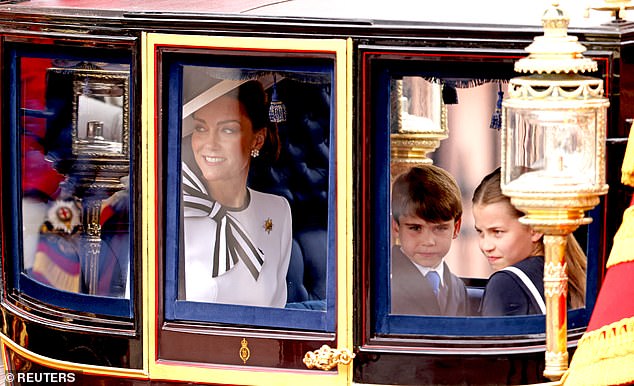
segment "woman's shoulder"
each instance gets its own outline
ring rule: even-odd
[[[283,197],[278,195],[257,191],[249,188],[252,203],[259,205],[273,206],[276,208],[281,208],[290,210],[289,202]]]

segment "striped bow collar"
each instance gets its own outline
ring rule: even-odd
[[[256,281],[264,263],[263,252],[254,245],[250,237],[238,220],[234,216],[230,210],[212,199],[208,193],[206,186],[197,175],[186,163],[182,161],[182,182],[185,217],[200,217],[209,216],[216,224],[215,237],[210,238],[210,249],[213,253],[211,271],[214,278],[231,270],[238,261],[242,261]],[[251,197],[247,188],[247,201],[245,208],[249,203]]]

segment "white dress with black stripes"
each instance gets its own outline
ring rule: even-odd
[[[195,301],[270,307],[284,307],[287,299],[286,276],[290,260],[292,241],[292,219],[288,202],[282,197],[248,189],[250,197],[248,205],[242,210],[228,209],[227,213],[239,224],[252,244],[262,252],[262,265],[254,276],[253,267],[249,268],[244,260],[238,260],[225,272],[213,278],[213,251],[218,223],[210,216],[201,215],[196,209],[184,207],[185,284],[186,300]]]

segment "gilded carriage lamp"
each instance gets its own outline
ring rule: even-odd
[[[542,21],[545,35],[536,37],[526,49],[530,56],[515,62],[515,71],[529,74],[510,79],[508,97],[503,103],[502,162],[502,192],[511,198],[513,205],[527,214],[519,220],[544,234],[545,253],[544,284],[546,307],[546,362],[544,375],[552,380],[559,380],[568,367],[566,298],[567,294],[567,278],[565,257],[566,237],[581,225],[592,221],[584,213],[599,204],[599,196],[606,194],[609,188],[605,183],[605,152],[606,118],[609,101],[603,96],[603,80],[579,74],[598,70],[597,62],[582,55],[586,48],[567,32],[569,17],[555,3],[544,14]]]
[[[391,81],[391,84],[391,159],[391,174],[393,178],[411,167],[420,164],[430,163],[433,161],[427,155],[439,147],[440,141],[448,137],[447,118],[446,107],[442,100],[442,85],[425,81],[423,78],[411,77]],[[416,97],[403,95],[404,82]],[[425,107],[416,108],[410,107],[417,100],[423,100],[417,105]]]
[[[72,141],[73,161],[71,172],[76,181],[75,195],[81,199],[82,213],[81,258],[82,280],[86,285],[89,294],[98,294],[98,290],[101,243],[101,209],[103,201],[116,192],[125,188],[122,178],[129,175],[129,157],[128,142],[129,136],[128,107],[128,71],[109,71],[91,68],[87,69],[81,68],[72,70],[74,100]]]

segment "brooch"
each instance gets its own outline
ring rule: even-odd
[[[48,221],[51,223],[53,230],[69,234],[73,233],[80,224],[80,214],[79,209],[73,201],[57,200],[48,210]]]
[[[263,227],[265,231],[266,231],[269,235],[272,230],[273,226],[273,222],[271,218],[267,218],[264,223]]]

